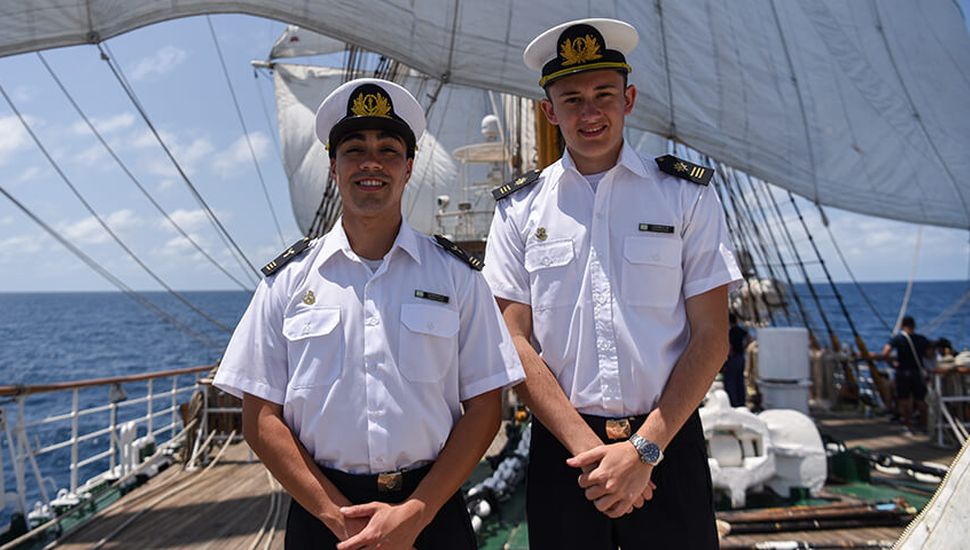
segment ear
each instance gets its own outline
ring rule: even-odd
[[[412,157],[407,159],[407,166],[406,173],[405,182],[409,182],[413,169],[414,158]]]
[[[545,116],[547,120],[550,124],[558,126],[558,117],[556,116],[552,102],[547,99],[542,99],[539,104],[540,108]]]
[[[629,115],[632,111],[635,104],[637,93],[635,86],[631,84],[624,90],[625,104],[624,114]]]
[[[329,163],[329,175],[331,180],[335,181],[337,180],[336,167],[336,157],[328,157]]]

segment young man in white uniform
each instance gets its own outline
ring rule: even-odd
[[[638,43],[636,29],[618,20],[591,19],[566,23],[544,32],[524,50],[525,63],[539,71],[547,97],[540,105],[547,119],[561,130],[567,149],[560,160],[540,172],[530,173],[494,191],[498,203],[489,236],[484,273],[505,317],[528,378],[516,389],[535,414],[528,479],[529,545],[538,549],[716,548],[710,475],[697,408],[727,354],[727,285],[740,279],[715,191],[708,186],[712,171],[668,155],[657,159],[640,157],[623,139],[624,118],[635,108],[636,88],[627,85],[628,65],[624,56]]]
[[[437,241],[415,232],[401,217],[401,197],[412,169],[415,146],[425,127],[424,111],[408,91],[394,83],[375,79],[359,79],[340,86],[322,102],[316,116],[316,135],[329,148],[331,176],[336,180],[343,204],[343,216],[329,233],[315,241],[302,240],[264,268],[267,278],[261,282],[230,343],[215,380],[216,386],[243,398],[243,431],[249,444],[293,498],[287,525],[286,548],[373,548],[474,549],[475,539],[459,488],[488,447],[500,423],[500,389],[523,379],[523,370],[491,294],[480,272],[481,264],[444,240]]]

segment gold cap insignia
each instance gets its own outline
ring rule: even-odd
[[[391,110],[389,99],[381,93],[372,93],[364,94],[362,91],[354,100],[350,111],[356,116],[373,116],[389,118]]]
[[[599,52],[601,47],[596,37],[590,34],[584,36],[563,40],[560,46],[560,54],[563,59],[562,66],[566,67],[603,58]]]
[[[545,241],[547,238],[547,232],[546,228],[542,227],[539,227],[536,231],[535,236],[537,240],[541,241]]]
[[[315,296],[312,290],[307,290],[307,291],[303,297],[303,302],[307,305],[313,305],[315,302]]]

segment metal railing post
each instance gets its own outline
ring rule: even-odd
[[[147,431],[146,436],[151,436],[153,429],[153,380],[149,379],[147,382]]]
[[[110,422],[109,426],[110,430],[109,447],[110,454],[109,459],[109,468],[113,471],[116,465],[115,448],[116,450],[116,436],[117,404],[113,402],[109,404],[110,416]]]
[[[174,437],[176,433],[176,424],[177,402],[177,380],[178,376],[173,376],[172,380],[171,403],[171,419],[170,423],[171,431],[170,438]]]
[[[78,427],[79,422],[78,418],[79,408],[79,389],[75,388],[72,393],[71,426],[71,452],[70,475],[70,493],[76,493],[78,482]]]

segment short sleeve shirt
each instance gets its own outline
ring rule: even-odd
[[[900,370],[918,370],[921,364],[927,361],[926,354],[931,345],[928,339],[919,334],[911,334],[910,337],[916,352],[919,356],[917,360],[909,343],[904,335],[900,332],[892,337],[888,344],[895,349]]]
[[[594,192],[567,154],[542,172],[538,182],[498,202],[489,234],[484,273],[495,296],[531,306],[534,336],[539,352],[572,403],[581,413],[615,416],[642,414],[653,410],[673,368],[690,341],[684,300],[741,279],[715,189],[661,173],[652,159],[643,159],[625,143],[617,164],[605,174]]]
[[[309,250],[260,283],[228,346],[215,380],[215,385],[237,396],[248,393],[283,406],[285,421],[318,464],[352,473],[375,473],[396,470],[435,460],[461,413],[461,401],[522,381],[525,375],[504,323],[483,276],[402,222],[396,241],[380,267],[373,273],[351,248],[339,221],[331,232],[311,244]]]

